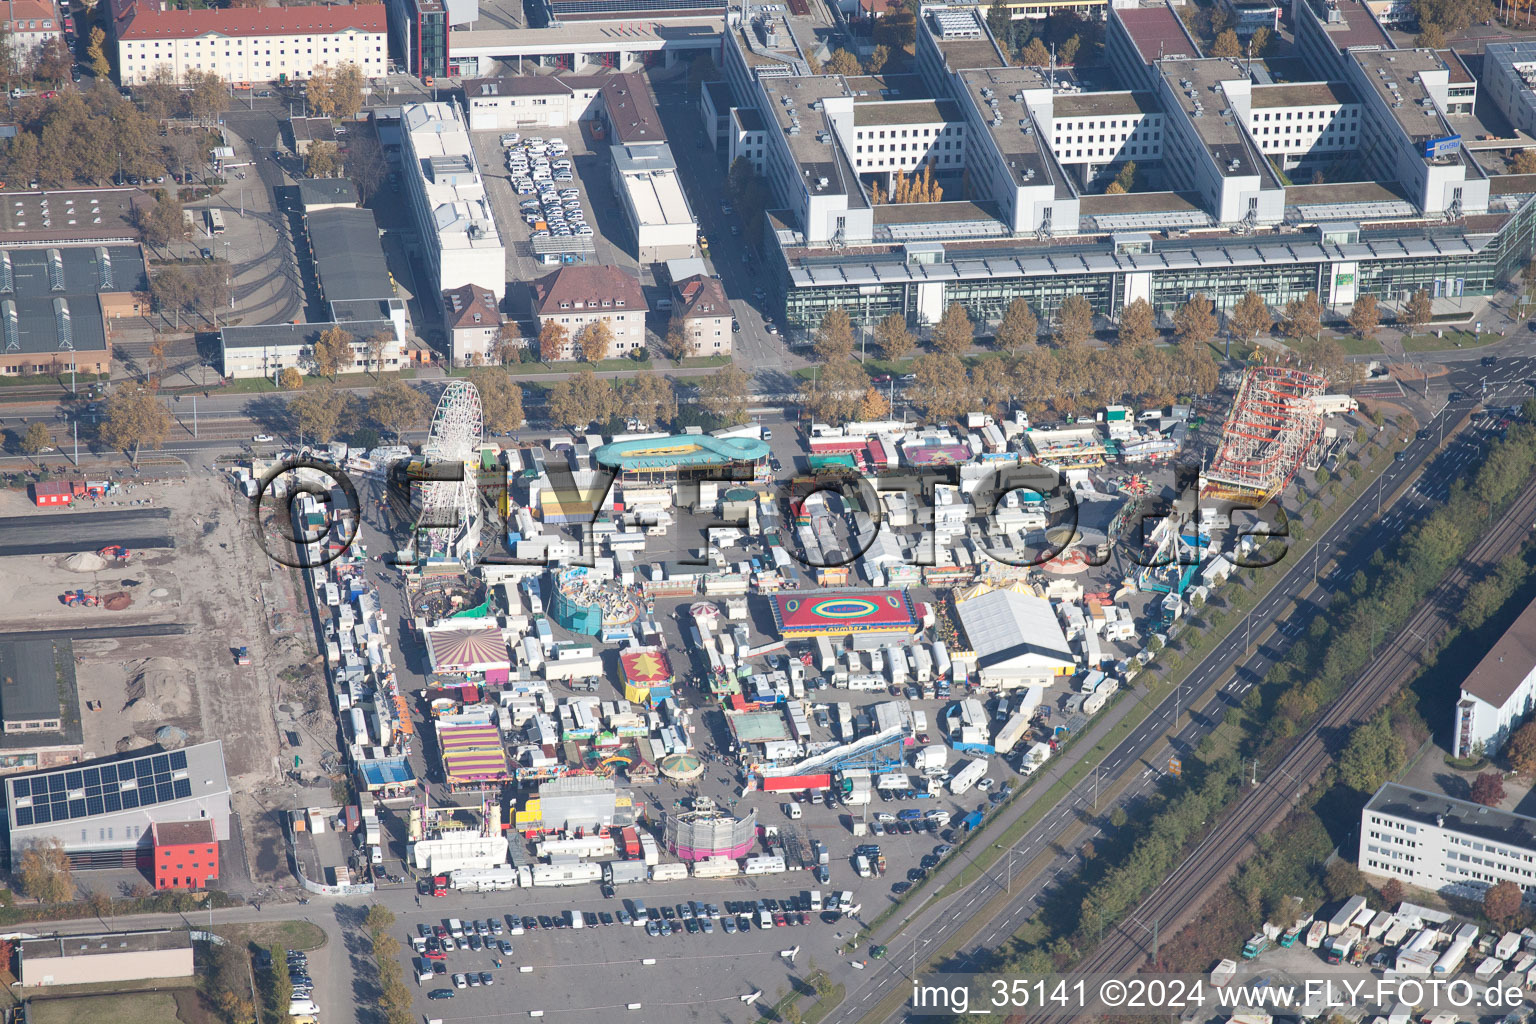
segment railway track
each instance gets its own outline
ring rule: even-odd
[[[1334,758],[1322,738],[1323,732],[1361,723],[1382,706],[1423,663],[1420,651],[1454,623],[1455,599],[1478,572],[1514,552],[1531,533],[1528,526],[1536,512],[1536,483],[1535,479],[1523,489],[1499,521],[1437,585],[1398,634],[1422,641],[1413,650],[1392,642],[1334,705],[1310,728],[1259,784],[1248,792],[1162,884],[1107,934],[1093,953],[1074,970],[1082,974],[1124,973],[1133,970],[1147,959],[1145,927],[1156,921],[1164,934],[1171,934],[1196,912],[1210,892],[1229,877],[1255,837],[1284,818],[1298,797]],[[1072,1014],[1051,1014],[1043,1016],[1013,1015],[1010,1021],[1068,1021]]]

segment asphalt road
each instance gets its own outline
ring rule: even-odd
[[[125,509],[84,512],[65,512],[42,520],[35,516],[0,519],[0,556],[5,556],[93,551],[114,543],[131,549],[175,547],[174,538],[162,531],[171,516],[168,508],[139,509]]]

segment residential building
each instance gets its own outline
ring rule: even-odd
[[[1532,602],[1515,620],[1463,681],[1455,708],[1452,735],[1452,755],[1459,758],[1496,755],[1511,735],[1536,708],[1536,602]]]
[[[190,932],[186,930],[155,930],[66,935],[23,939],[18,942],[19,984],[25,988],[54,986],[134,982],[154,979],[191,978],[194,973],[194,950]]]
[[[681,321],[690,349],[689,354],[693,356],[728,355],[732,352],[733,336],[732,332],[733,312],[721,282],[708,275],[700,274],[674,282],[673,317]]]
[[[600,321],[607,323],[613,339],[608,356],[613,357],[627,354],[645,345],[645,316],[647,308],[641,287],[634,277],[615,267],[588,265],[570,265],[534,282],[532,286],[532,305],[541,329],[548,323],[556,323],[565,328],[568,340],[564,348],[555,358],[562,360],[576,359],[580,352],[577,340],[588,325]]]
[[[436,296],[471,283],[489,289],[499,302],[506,292],[506,252],[495,221],[461,108],[454,101],[407,105],[402,111],[402,164],[407,200],[421,240],[423,256],[432,279],[425,283]]]
[[[334,68],[349,63],[357,65],[367,79],[385,77],[388,45],[385,11],[381,4],[308,5],[272,7],[182,9],[135,0],[110,0],[109,34],[117,49],[117,66],[123,86],[143,84],[161,67],[167,67],[178,81],[194,70],[213,72],[231,84],[308,79],[318,68]]]
[[[54,0],[7,0],[6,4],[0,7],[0,31],[9,39],[15,58],[21,62],[27,61],[51,39],[62,39],[62,25]]]
[[[0,375],[44,375],[73,369],[81,373],[105,374],[111,371],[111,320],[142,315],[147,284],[143,251],[135,244],[34,246],[7,246],[0,250]],[[50,209],[46,204],[34,214],[44,227],[57,218],[82,217],[85,211],[57,200]]]
[[[1525,902],[1536,902],[1536,819],[1393,783],[1384,783],[1362,810],[1358,867],[1370,878],[1395,880],[1444,895],[1480,900],[1485,891],[1498,882],[1511,881],[1520,887]]]
[[[473,283],[443,293],[443,302],[450,345],[449,357],[454,366],[477,365],[494,361],[497,337],[504,323],[494,293]]]
[[[3,781],[9,841],[8,854],[13,868],[27,847],[46,840],[58,840],[75,869],[143,867],[150,861],[153,824],[208,819],[219,842],[230,838],[230,792],[220,740],[169,751],[120,755],[53,769],[6,777]]]
[[[287,119],[292,149],[295,154],[302,157],[307,155],[310,146],[317,142],[335,143],[337,138],[333,119],[328,117],[317,117],[298,116]]]
[[[217,881],[219,873],[218,843],[211,820],[200,819],[181,822],[156,822],[151,827],[151,841],[153,849],[153,882],[155,890],[172,889],[201,890]]]

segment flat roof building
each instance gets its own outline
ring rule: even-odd
[[[230,794],[221,741],[213,741],[170,751],[125,755],[4,778],[10,856],[12,865],[29,846],[45,840],[58,840],[75,868],[135,867],[149,856],[153,824],[208,819],[219,842],[229,839]]]
[[[697,252],[698,225],[684,193],[670,146],[645,144],[640,145],[616,145],[610,148],[610,167],[616,193],[620,198],[631,231],[636,239],[638,258],[647,263],[692,256]]]
[[[110,320],[142,315],[142,297],[147,288],[144,255],[137,245],[59,245],[51,247],[7,247],[0,251],[0,374],[42,375],[73,367],[79,372],[102,374],[110,371]],[[84,216],[56,201],[40,211],[44,227],[55,217]]]
[[[404,176],[409,204],[423,244],[423,254],[434,280],[428,282],[435,296],[471,283],[491,290],[499,302],[506,293],[506,251],[495,221],[461,108],[453,101],[406,105],[402,110]]]
[[[1007,689],[1030,685],[1047,685],[1076,671],[1077,663],[1063,630],[1048,600],[1010,589],[996,589],[971,595],[955,604],[959,623],[970,649],[975,655],[976,669],[983,684]]]
[[[18,943],[19,984],[25,988],[68,985],[134,982],[152,979],[191,978],[194,972],[194,950],[189,931],[181,929],[69,935],[24,939]]]
[[[82,728],[72,640],[0,640],[0,774],[71,763],[83,753]]]
[[[1361,812],[1358,868],[1369,877],[1393,879],[1443,895],[1480,900],[1484,892],[1497,882],[1510,881],[1518,885],[1526,903],[1536,902],[1536,886],[1530,866],[1536,857],[1536,819],[1388,782],[1379,789]]]

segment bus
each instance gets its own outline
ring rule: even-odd
[[[205,210],[209,233],[215,235],[221,234],[225,231],[225,226],[221,211],[217,209],[209,209]]]

